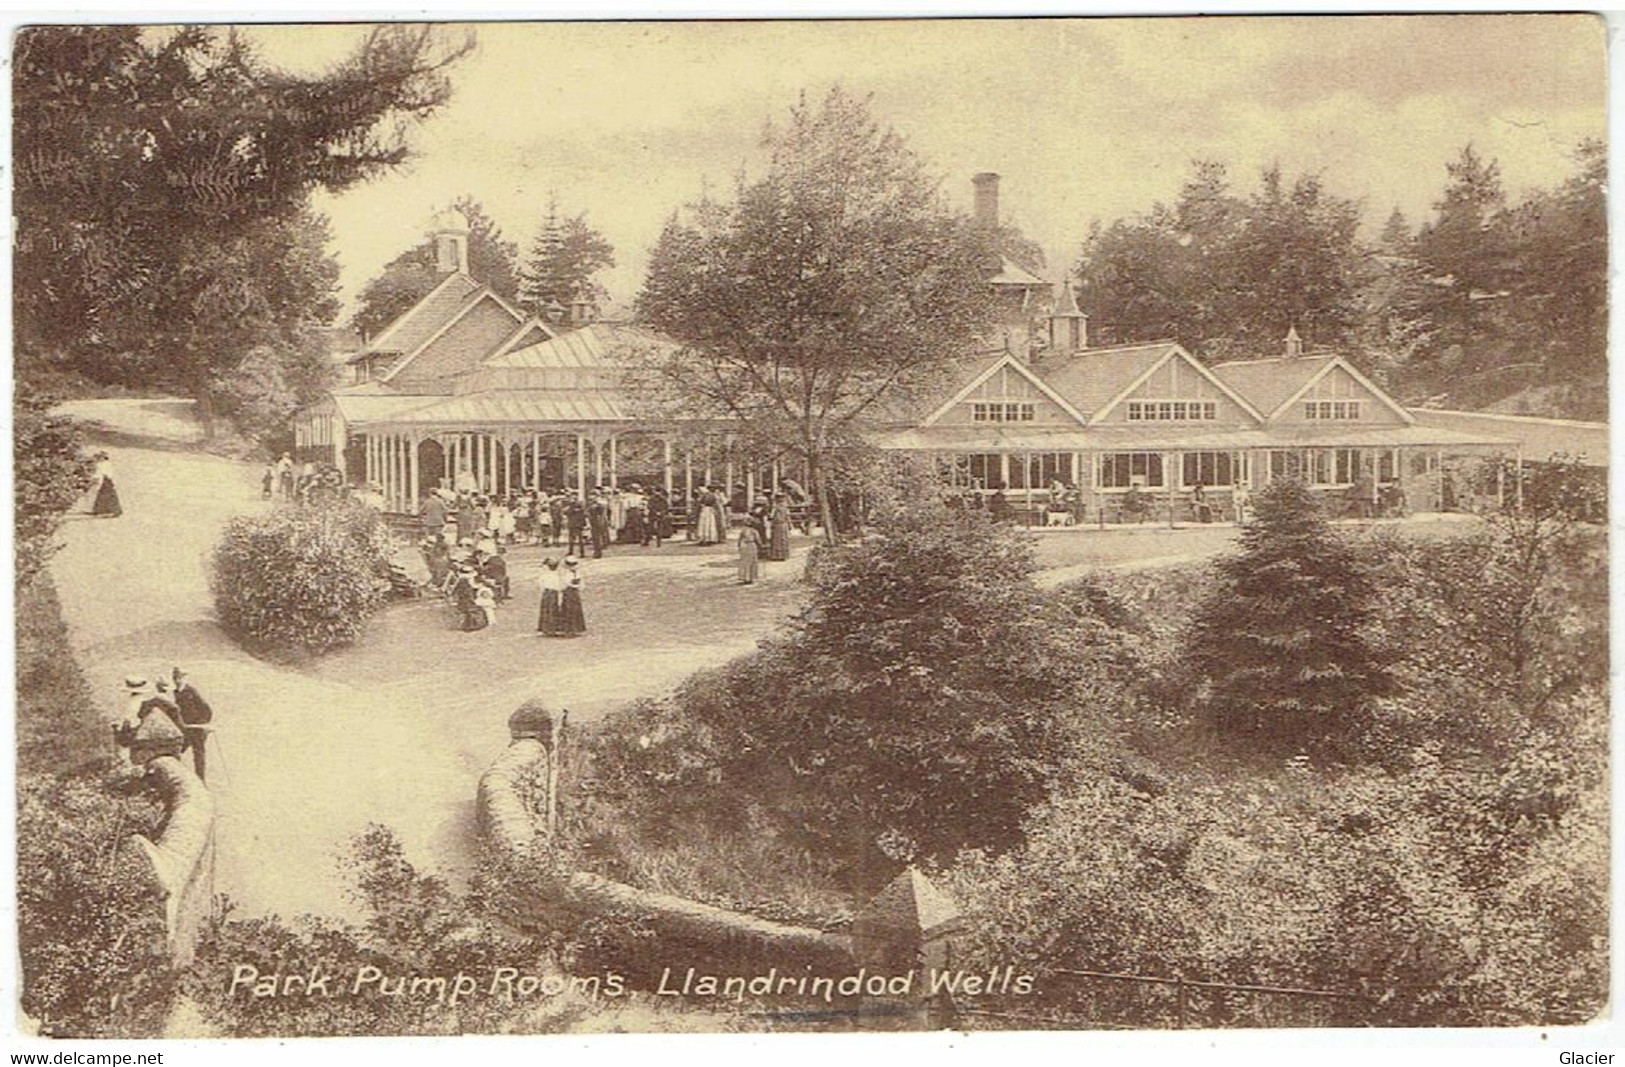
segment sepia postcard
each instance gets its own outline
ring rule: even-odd
[[[1595,14],[22,25],[10,40],[16,698],[14,1037],[23,1040],[646,1033],[1027,1032],[1432,1030],[1543,1034],[1542,1062],[1600,1063],[1610,1015],[1608,20]]]

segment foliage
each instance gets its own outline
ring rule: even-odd
[[[1207,682],[1206,705],[1218,726],[1227,731],[1248,733],[1253,741],[1289,745],[1324,745],[1348,738],[1355,717],[1369,699],[1387,694],[1392,688],[1379,648],[1367,633],[1376,591],[1351,550],[1327,524],[1312,493],[1299,481],[1278,479],[1256,497],[1254,517],[1241,534],[1241,551],[1218,561],[1219,583],[1196,613],[1187,651],[1192,667]]]
[[[386,264],[381,274],[369,281],[360,294],[351,324],[366,337],[373,338],[444,280],[438,269],[435,237],[431,235]],[[511,302],[520,296],[515,267],[518,246],[504,237],[499,226],[487,213],[482,203],[467,193],[453,200],[451,207],[462,213],[469,223],[468,256],[470,276]]]
[[[264,333],[331,316],[332,265],[322,247],[326,237],[307,207],[308,194],[318,188],[336,192],[386,171],[406,159],[405,123],[434,113],[450,96],[444,70],[473,46],[444,42],[444,30],[395,24],[372,29],[353,53],[317,77],[294,76],[266,65],[244,37],[226,28],[187,27],[159,32],[130,26],[31,26],[17,36],[13,106],[18,230],[15,277],[19,366],[68,364],[97,380],[187,389],[207,417],[216,373],[228,374]]]
[[[19,382],[13,398],[13,428],[16,582],[25,582],[39,572],[53,551],[52,540],[66,511],[90,489],[95,464],[84,451],[82,438],[71,417],[51,413],[55,401]]]
[[[945,855],[972,844],[1000,851],[1014,844],[1023,812],[1047,793],[1055,770],[1072,754],[1099,742],[1104,708],[1116,698],[1124,648],[1086,596],[1048,597],[1033,586],[1031,548],[1022,535],[976,513],[938,509],[895,520],[861,543],[824,552],[810,567],[811,603],[789,632],[720,670],[697,675],[666,702],[639,711],[596,751],[592,777],[601,796],[630,806],[655,787],[667,816],[693,834],[706,824],[737,829],[764,812],[770,832],[838,864],[843,885],[869,887],[895,873],[897,861]]]
[[[23,971],[22,1009],[38,1021],[42,1033],[60,1037],[149,1037],[159,1033],[171,1005],[176,976],[168,963],[162,900],[156,895],[143,857],[126,843],[130,833],[156,834],[163,815],[151,797],[136,789],[115,787],[106,771],[66,775],[23,773],[18,777],[18,941]]]
[[[605,295],[593,279],[599,272],[615,265],[614,249],[605,237],[588,223],[585,213],[560,219],[556,199],[549,202],[547,217],[538,231],[522,269],[519,296],[522,305],[533,315],[549,320],[552,305],[567,309],[578,298],[599,302]]]
[[[282,343],[261,343],[250,349],[230,375],[217,378],[213,393],[219,413],[229,419],[243,434],[271,452],[273,443],[284,436],[294,412],[318,399],[333,383],[334,369],[321,338],[312,331],[296,331]]]
[[[211,584],[217,613],[228,630],[253,645],[279,651],[321,652],[355,641],[369,616],[384,602],[388,589],[388,567],[392,552],[389,536],[375,510],[343,498],[330,503],[280,507],[268,513],[232,519],[212,557]]]
[[[1120,342],[1172,337],[1206,358],[1229,357],[1275,352],[1291,326],[1312,344],[1337,345],[1347,339],[1355,319],[1359,258],[1356,236],[1358,205],[1328,193],[1318,175],[1301,175],[1289,184],[1278,165],[1263,170],[1257,191],[1244,198],[1232,192],[1226,167],[1216,161],[1197,161],[1175,204],[1158,204],[1141,216],[1093,229],[1077,270],[1080,302]]]
[[[880,416],[885,404],[929,383],[972,347],[992,317],[984,270],[992,252],[987,235],[948,211],[922,164],[897,134],[876,124],[866,103],[835,89],[817,107],[804,101],[792,110],[788,123],[765,136],[770,161],[762,178],[739,184],[732,202],[702,201],[668,223],[654,249],[638,307],[641,318],[680,343],[676,350],[638,361],[633,377],[654,406],[670,413],[739,419],[769,453],[784,451],[808,461],[825,528],[833,536],[827,488],[829,458],[851,444],[863,420]]]

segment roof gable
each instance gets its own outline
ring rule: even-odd
[[[493,339],[487,337],[476,352],[462,352],[449,372],[470,368],[511,337],[515,325],[524,323],[524,316],[486,286],[478,286],[476,290],[464,298],[436,329],[427,332],[413,349],[406,351],[404,356],[381,379],[387,382],[394,381],[424,353],[450,334],[478,308],[491,310],[504,317],[500,335]],[[483,336],[495,327],[480,331]],[[419,370],[413,377],[424,376]],[[444,375],[448,371],[440,370],[439,374]]]
[[[1212,368],[1214,374],[1250,400],[1271,422],[1277,419],[1324,378],[1340,369],[1374,400],[1390,410],[1404,423],[1413,423],[1415,417],[1339,355],[1317,356],[1283,357],[1261,360],[1221,363]]]
[[[362,353],[383,352],[413,354],[456,316],[470,298],[484,287],[465,274],[454,273],[448,275],[409,309],[392,322],[363,349]]]
[[[1033,385],[1080,425],[1087,424],[1087,417],[1022,361],[1009,353],[994,361],[971,380],[952,397],[934,411],[921,424],[928,427],[939,421],[954,407],[968,398],[980,386],[1003,367],[1014,371]]]

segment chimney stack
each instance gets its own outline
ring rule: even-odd
[[[999,185],[1000,177],[997,173],[986,172],[973,175],[974,197],[974,217],[977,224],[990,230],[996,229],[999,221]]]

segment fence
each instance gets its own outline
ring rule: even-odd
[[[1237,983],[1058,967],[1049,972],[1038,997],[982,999],[955,1004],[954,1011],[959,1025],[966,1029],[1076,1029],[1080,1030],[1218,1028],[1336,1027],[1371,1025],[1369,999],[1359,994],[1300,987]]]

